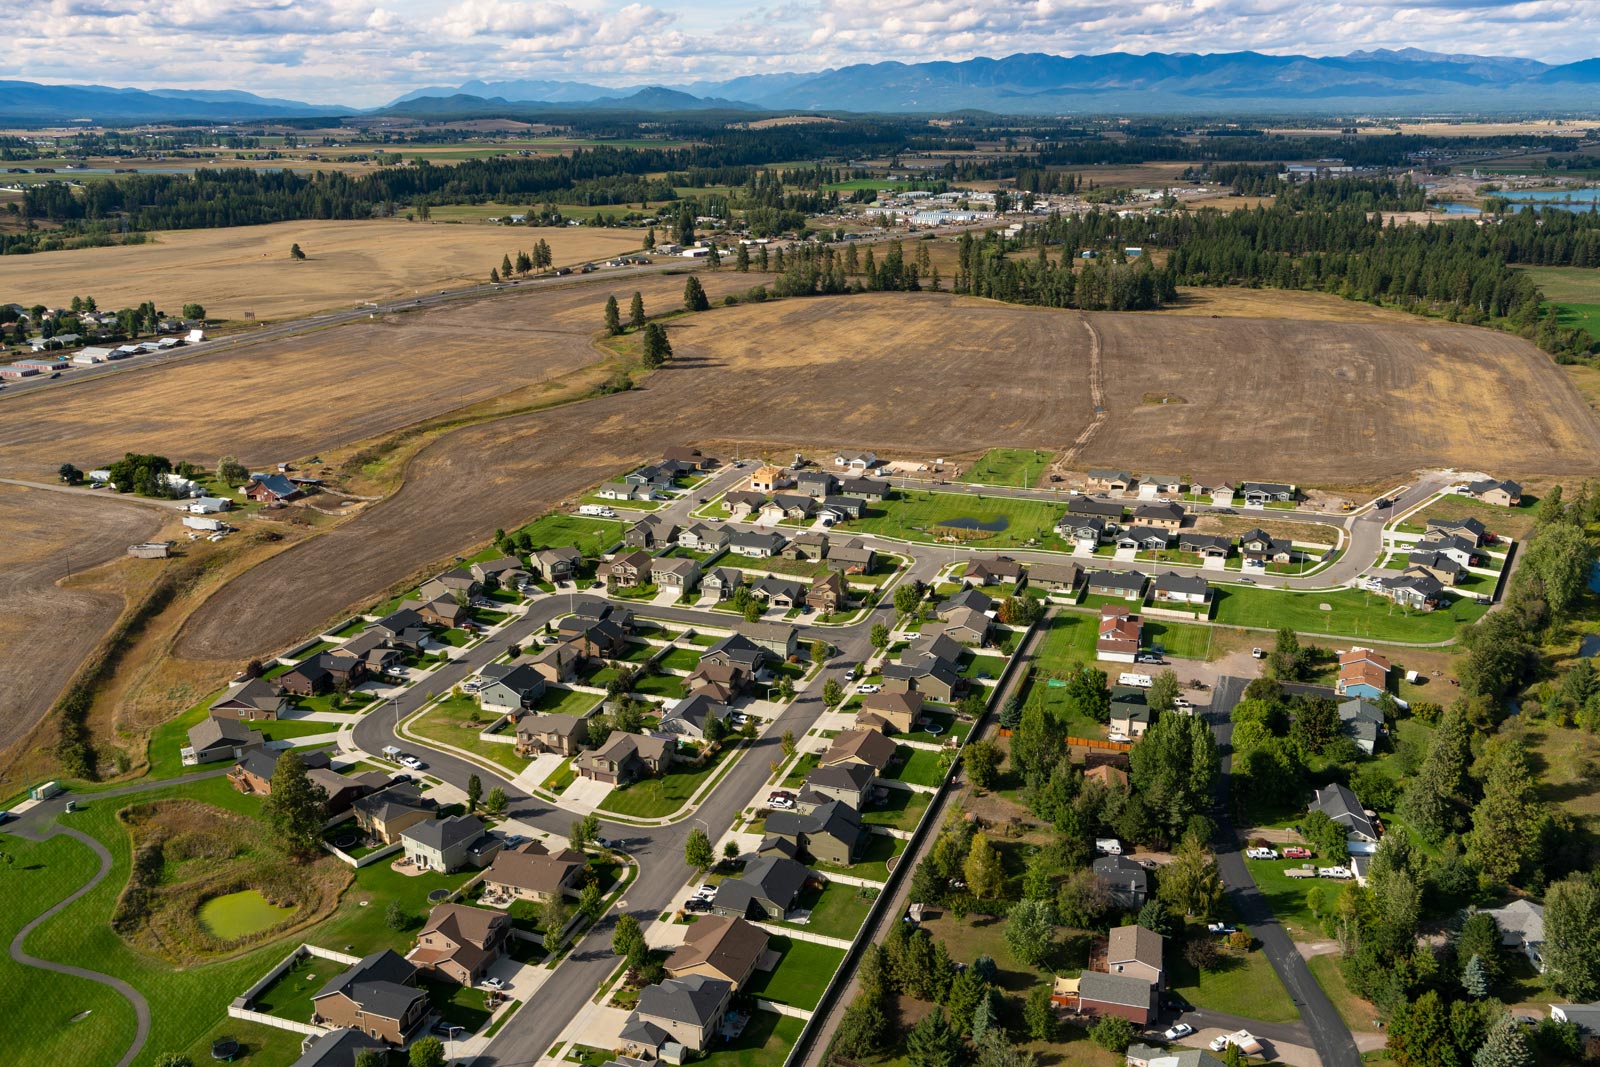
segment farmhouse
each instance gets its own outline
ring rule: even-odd
[[[358,1030],[394,1046],[404,1045],[425,1026],[431,1011],[426,993],[416,987],[417,967],[391,950],[385,949],[364,958],[327,982],[312,998],[314,1024]]]
[[[418,943],[408,956],[409,960],[423,969],[434,971],[463,986],[473,986],[483,977],[488,968],[504,956],[512,924],[509,914],[446,902],[434,907],[418,936]]]
[[[303,495],[303,489],[284,475],[275,474],[251,474],[251,480],[245,490],[246,497],[254,501],[268,503],[293,501]]]

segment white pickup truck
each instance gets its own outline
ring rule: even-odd
[[[1221,1052],[1230,1044],[1234,1045],[1247,1054],[1258,1054],[1261,1050],[1260,1042],[1246,1030],[1240,1030],[1228,1034],[1220,1035],[1210,1042],[1210,1049],[1215,1052]]]
[[[1346,866],[1331,866],[1329,867],[1320,867],[1317,872],[1318,877],[1336,879],[1349,879],[1353,877],[1352,873]]]
[[[1246,855],[1248,859],[1263,860],[1275,860],[1279,858],[1279,853],[1274,849],[1266,847],[1253,847],[1246,849]]]

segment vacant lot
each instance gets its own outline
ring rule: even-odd
[[[637,249],[642,235],[635,231],[592,228],[494,228],[386,220],[290,222],[260,226],[164,232],[150,235],[152,243],[65,251],[5,258],[0,264],[0,288],[19,303],[66,306],[74,295],[94,296],[101,309],[128,308],[148,299],[173,314],[189,301],[203,304],[211,318],[238,320],[250,313],[258,319],[282,319],[339,306],[413,295],[417,290],[486,281],[491,267],[498,267],[504,254],[531,249],[541,238],[549,242],[556,266],[606,258]],[[296,263],[288,253],[298,243],[308,258]]]
[[[1581,268],[1529,268],[1524,271],[1535,281],[1550,302],[1559,308],[1559,321],[1563,325],[1586,329],[1594,340],[1600,341],[1600,270]]]
[[[0,619],[0,751],[19,740],[53,702],[76,667],[122,610],[121,597],[56,585],[63,578],[122,555],[128,545],[151,537],[165,521],[159,510],[90,497],[0,484],[0,541],[5,547],[5,564],[0,569],[0,598],[10,606]],[[0,777],[0,795],[8,794],[10,784]],[[49,635],[46,646],[38,643],[41,635]]]
[[[283,645],[388,587],[418,566],[480,541],[498,526],[508,529],[620,469],[681,443],[766,449],[870,448],[882,455],[977,451],[999,446],[1056,450],[1074,441],[1090,419],[1088,337],[1078,313],[1023,308],[937,294],[875,294],[748,305],[672,320],[673,362],[632,392],[465,428],[436,441],[415,456],[401,491],[349,524],[267,561],[211,599],[195,617],[181,649],[194,657],[233,660]],[[1349,481],[1442,463],[1476,466],[1491,454],[1501,475],[1586,469],[1600,439],[1600,424],[1544,354],[1508,335],[1446,326],[1352,324],[1104,314],[1089,316],[1102,336],[1109,420],[1081,458],[1083,464],[1225,470],[1234,476]],[[1153,380],[1190,402],[1158,407],[1139,403]],[[722,273],[707,276],[715,286],[741,284]],[[530,361],[552,341],[530,346]]]
[[[154,369],[107,377],[10,399],[0,429],[0,466],[24,478],[49,479],[63,460],[91,470],[128,451],[154,452],[212,467],[220,455],[231,454],[254,466],[297,458],[391,431],[432,416],[522,388],[550,382],[601,359],[588,340],[601,330],[605,297],[615,294],[625,310],[634,290],[642,291],[649,312],[681,307],[684,278],[649,276],[528,293],[510,291],[481,301],[391,315],[235,353],[224,350]],[[749,276],[708,278],[707,289],[714,296],[755,283]]]

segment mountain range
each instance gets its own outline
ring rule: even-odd
[[[0,81],[0,120],[18,122],[201,120],[222,121],[364,114],[527,113],[533,111],[627,110],[644,112],[711,111],[861,111],[864,100],[878,113],[941,113],[973,109],[1006,114],[1198,113],[1260,114],[1271,113],[1574,111],[1600,107],[1600,58],[1558,66],[1521,58],[1444,54],[1405,49],[1360,51],[1341,56],[1269,55],[1255,52],[1056,55],[1029,53],[954,61],[861,64],[806,73],[776,73],[683,84],[612,87],[566,80],[476,81],[415,89],[374,110],[263,97],[241,91],[145,90],[89,85],[48,85],[17,81]]]

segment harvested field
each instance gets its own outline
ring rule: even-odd
[[[672,342],[679,357],[634,392],[465,428],[431,443],[413,460],[403,488],[381,506],[256,568],[214,596],[191,620],[179,649],[193,658],[233,660],[288,644],[346,608],[363,604],[425,562],[446,557],[676,443],[810,449],[849,443],[887,455],[959,453],[999,446],[1061,450],[1074,441],[1090,419],[1088,337],[1078,313],[1024,308],[938,294],[878,294],[746,305],[673,321]],[[1544,354],[1505,334],[1441,326],[1238,320],[1106,313],[1089,316],[1103,338],[1108,421],[1080,462],[1141,467],[1218,468],[1299,482],[1346,481],[1444,463],[1479,465],[1487,454],[1505,474],[1579,469],[1600,443],[1600,425]],[[1176,408],[1143,406],[1138,399],[1157,381],[1192,401]],[[711,395],[738,399],[708,406]]]
[[[1102,338],[1108,424],[1085,451],[1080,463],[1145,468],[1178,466],[1195,473],[1217,471],[1310,484],[1351,484],[1431,466],[1479,467],[1486,463],[1517,477],[1591,472],[1600,439],[1600,423],[1548,356],[1521,339],[1490,330],[1411,322],[1378,323],[1094,314],[1091,318]],[[1159,407],[1140,402],[1154,383],[1183,395],[1189,404]]]
[[[91,470],[130,450],[153,452],[211,467],[225,453],[255,466],[302,457],[374,436],[520,388],[549,382],[603,358],[588,343],[600,330],[605,297],[614,293],[625,311],[633,291],[643,292],[647,309],[661,312],[681,306],[684,278],[647,275],[543,291],[511,292],[483,300],[400,313],[231,353],[225,349],[132,374],[114,375],[9,399],[0,426],[0,467],[34,480],[52,479],[63,460]],[[755,285],[761,275],[708,274],[704,285],[714,298]]]
[[[0,543],[5,544],[5,565],[0,570],[0,596],[10,607],[0,618],[0,751],[19,741],[53,702],[78,665],[120,614],[123,601],[111,594],[57,586],[70,569],[75,573],[123,555],[128,545],[152,537],[165,521],[158,509],[0,483]],[[48,654],[41,655],[40,635],[48,635]],[[15,782],[0,784],[0,795],[6,794]]]
[[[148,244],[72,250],[0,258],[0,288],[20,303],[66,306],[74,295],[93,295],[102,309],[128,308],[148,299],[172,314],[191,301],[201,303],[211,318],[237,320],[252,312],[260,320],[282,319],[339,306],[410,296],[417,290],[484,281],[504,254],[531,249],[542,238],[550,244],[556,265],[574,264],[637,250],[642,236],[636,231],[593,228],[501,228],[372,220],[295,222],[232,228],[152,233]],[[288,249],[298,242],[308,257],[304,262],[291,261]]]

